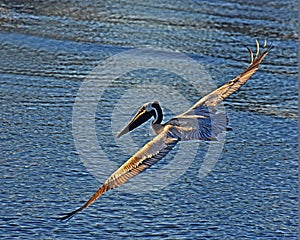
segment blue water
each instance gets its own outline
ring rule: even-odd
[[[1,183],[0,200],[0,239],[204,239],[298,239],[298,170],[297,117],[298,113],[297,24],[297,5],[295,1],[263,1],[255,3],[247,0],[223,1],[154,1],[150,3],[139,1],[119,1],[104,3],[74,0],[28,3],[21,1],[3,1],[0,6],[0,101],[1,105],[0,122],[0,179]],[[262,40],[266,39],[275,46],[251,80],[224,103],[233,130],[228,132],[216,163],[206,177],[200,179],[198,172],[203,163],[209,143],[202,142],[186,171],[162,189],[153,191],[125,191],[112,190],[104,195],[91,206],[68,222],[60,222],[55,218],[78,207],[88,199],[111,172],[106,165],[101,165],[102,179],[96,178],[82,160],[80,153],[75,144],[73,110],[77,95],[85,79],[98,64],[120,53],[137,48],[153,48],[168,49],[183,53],[206,68],[215,85],[219,86],[234,77],[247,66],[249,59],[245,46],[255,47],[255,38]],[[95,133],[104,156],[108,157],[118,166],[131,156],[133,149],[141,146],[152,137],[147,124],[132,134],[132,141],[127,144],[127,149],[122,149],[114,136],[117,127],[113,124],[113,110],[127,89],[146,85],[146,90],[139,90],[143,101],[149,99],[147,86],[167,84],[185,96],[190,107],[200,97],[191,85],[175,74],[160,70],[150,69],[126,73],[113,81],[108,76],[104,94],[99,98],[95,118]],[[170,89],[170,94],[157,100],[164,102],[164,97],[168,97],[163,106],[167,121],[173,114],[171,106],[181,103]],[[148,174],[168,164],[179,151],[191,151],[193,146],[185,143],[183,149],[175,148],[168,158],[149,169]],[[124,110],[124,114],[130,116],[133,112]]]

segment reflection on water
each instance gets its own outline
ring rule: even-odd
[[[0,2],[0,81],[1,123],[0,140],[2,189],[1,196],[0,239],[29,239],[33,238],[48,239],[107,239],[142,238],[171,239],[212,238],[216,239],[297,238],[297,75],[297,6],[295,1],[265,1],[255,2],[246,0],[218,1],[152,1],[148,3],[140,1],[4,1]],[[262,65],[260,70],[240,91],[229,98],[225,104],[233,130],[227,133],[222,156],[217,162],[212,172],[205,178],[200,180],[198,175],[208,144],[201,143],[197,155],[184,175],[162,190],[149,193],[133,194],[113,190],[67,224],[52,219],[59,214],[77,207],[95,191],[100,183],[87,171],[79,157],[72,133],[72,114],[75,97],[86,76],[102,61],[116,54],[135,47],[146,47],[170,49],[185,53],[206,68],[216,85],[220,85],[234,76],[247,66],[249,59],[245,46],[254,47],[256,38],[272,43],[275,47]],[[111,113],[125,89],[130,89],[135,84],[151,82],[155,84],[171,84],[182,92],[192,104],[199,98],[196,92],[177,75],[153,69],[128,73],[113,82],[101,98],[96,113],[96,132],[99,143],[118,165],[125,161],[128,156],[114,144],[114,136],[111,131]],[[137,131],[132,137],[136,144],[144,143],[149,134],[149,124]],[[166,119],[172,116],[171,107],[164,104]],[[169,162],[170,158],[158,164],[157,168]]]

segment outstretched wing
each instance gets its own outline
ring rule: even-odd
[[[202,111],[209,107],[214,107],[230,95],[239,89],[243,85],[247,82],[247,81],[258,69],[260,64],[266,56],[269,53],[273,46],[267,48],[260,54],[260,47],[258,41],[256,41],[257,50],[255,58],[254,58],[252,50],[248,48],[250,55],[251,59],[251,63],[246,70],[233,79],[202,98],[186,112],[179,116],[190,115],[201,115]]]
[[[228,119],[226,113],[219,113],[213,108],[218,104],[245,84],[250,77],[259,69],[259,65],[272,48],[272,46],[268,47],[260,54],[260,47],[258,41],[256,41],[257,49],[256,55],[254,59],[252,50],[248,48],[251,58],[251,62],[247,69],[233,79],[202,98],[193,106],[189,110],[170,120],[168,123],[174,122],[178,128],[181,133],[182,140],[215,140],[218,134],[226,130],[227,128]]]
[[[61,220],[65,220],[69,219],[79,212],[88,207],[104,193],[109,190],[117,187],[127,182],[131,178],[137,175],[157,162],[167,155],[173,148],[179,140],[176,135],[172,133],[172,126],[166,126],[162,132],[149,142],[135,154],[117,170],[112,174],[88,201],[83,205],[79,208],[61,218]]]

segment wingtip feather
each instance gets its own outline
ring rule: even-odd
[[[76,213],[80,211],[79,209],[76,210],[71,212],[67,214],[64,214],[64,216],[58,218],[58,220],[63,221],[69,221]]]

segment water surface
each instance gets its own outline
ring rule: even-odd
[[[295,1],[261,1],[256,3],[246,0],[216,1],[152,1],[148,3],[140,1],[120,1],[106,2],[74,1],[49,1],[29,3],[25,1],[2,1],[0,11],[0,89],[1,115],[0,148],[1,152],[0,235],[2,239],[177,239],[297,239],[298,172],[297,127],[297,48],[297,5]],[[72,129],[72,113],[76,96],[84,80],[98,64],[115,55],[131,49],[140,48],[170,49],[185,54],[205,67],[215,85],[220,85],[232,78],[247,66],[249,59],[246,46],[254,48],[256,37],[262,42],[266,39],[275,46],[262,65],[260,71],[237,93],[228,98],[224,104],[230,119],[230,126],[233,130],[227,133],[221,156],[211,172],[201,180],[198,175],[208,144],[204,142],[200,144],[197,155],[183,175],[161,190],[149,192],[110,191],[89,208],[65,224],[54,219],[60,214],[74,209],[90,197],[100,184],[82,162],[75,145]],[[105,154],[119,166],[130,156],[131,145],[127,150],[118,148],[111,123],[112,111],[125,90],[141,84],[167,84],[181,91],[192,105],[199,97],[193,88],[179,76],[157,69],[150,69],[126,73],[110,85],[100,99],[96,113],[96,134]],[[149,124],[132,134],[133,143],[139,147],[149,139]],[[157,169],[168,163],[179,150],[175,148],[170,157],[158,164]],[[163,105],[166,119],[172,116],[171,105]],[[176,103],[176,96],[170,95],[171,102]],[[133,112],[125,112],[129,117]]]

